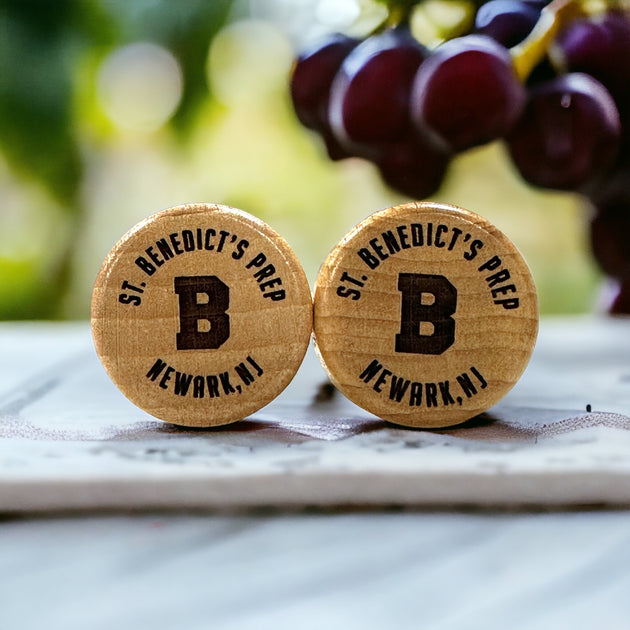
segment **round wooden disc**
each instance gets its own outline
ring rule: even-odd
[[[405,204],[377,212],[358,224],[331,252],[318,274],[314,296],[314,327],[317,352],[334,385],[352,401],[385,420],[413,427],[442,427],[458,424],[488,409],[505,395],[519,379],[531,356],[538,330],[538,312],[535,288],[529,269],[515,246],[487,220],[463,209],[442,204],[426,202]]]
[[[127,233],[110,252],[97,278],[92,299],[92,332],[96,350],[111,379],[134,404],[160,419],[177,425],[204,427],[226,424],[246,417],[274,399],[292,379],[304,356],[312,331],[312,302],[308,282],[299,262],[286,242],[265,223],[239,210],[215,204],[191,204],[171,208],[151,216]]]

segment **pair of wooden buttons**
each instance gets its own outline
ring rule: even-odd
[[[246,417],[271,401],[288,385],[300,366],[314,329],[317,354],[335,386],[352,401],[385,420],[413,427],[442,427],[458,424],[486,410],[501,399],[519,379],[531,356],[538,329],[537,299],[530,271],[514,245],[488,221],[461,208],[428,202],[406,204],[376,212],[357,225],[331,252],[318,274],[313,299],[302,266],[286,242],[264,222],[242,211],[216,204],[192,204],[171,208],[153,215],[128,232],[110,252],[96,280],[92,305],[92,332],[97,352],[111,379],[133,403],[161,420],[183,426],[206,427],[226,424]]]

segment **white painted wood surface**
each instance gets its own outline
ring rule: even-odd
[[[630,629],[630,510],[623,508],[589,510],[560,508],[571,501],[617,504],[628,501],[629,324],[618,320],[546,320],[530,371],[489,419],[446,431],[407,431],[386,426],[342,400],[311,405],[311,397],[323,374],[310,362],[280,400],[238,428],[210,431],[181,431],[159,424],[130,405],[108,381],[92,353],[86,325],[0,325],[0,505],[5,513],[0,523],[0,630],[209,630],[311,630],[434,629],[445,630]],[[294,510],[255,508],[277,497],[293,504]],[[375,505],[340,508],[329,505],[342,498],[349,504],[369,497]],[[43,511],[78,508],[92,513],[45,516]],[[224,478],[236,498],[218,500]],[[158,512],[129,512],[128,507],[165,506]],[[172,512],[174,507],[210,508],[202,513]],[[425,506],[434,501],[447,509],[436,513]],[[276,471],[261,482],[257,470]],[[507,507],[525,501],[528,511]],[[115,508],[115,516],[102,513],[104,507]],[[320,503],[317,509],[303,509],[306,503]],[[245,508],[226,513],[219,506]],[[583,413],[586,403],[599,413]],[[501,510],[486,508],[490,504],[504,504]],[[329,474],[314,475],[317,465]]]
[[[396,505],[629,505],[630,497],[630,321],[608,319],[545,320],[531,366],[513,391],[489,413],[465,426],[438,431],[416,431],[387,425],[337,395],[332,402],[315,402],[316,393],[325,376],[312,355],[283,396],[246,421],[220,429],[200,431],[173,427],[155,420],[129,403],[107,378],[93,351],[87,324],[5,324],[0,327],[0,511],[7,513],[73,509],[160,508],[221,508],[263,506]]]
[[[0,523],[0,626],[4,630],[272,630],[416,630],[426,628],[444,630],[626,630],[630,625],[630,512],[534,513],[327,513],[320,514],[168,516],[124,516],[89,518],[18,520]]]

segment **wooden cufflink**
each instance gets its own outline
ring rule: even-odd
[[[92,332],[96,350],[110,378],[133,403],[159,419],[178,425],[204,427],[226,424],[246,417],[273,400],[293,378],[304,356],[312,331],[312,303],[309,285],[301,265],[287,243],[265,223],[242,211],[216,204],[189,204],[168,209],[151,216],[129,231],[114,247],[103,264],[95,284],[92,303]]]
[[[458,424],[490,408],[513,387],[529,362],[538,331],[538,311],[535,287],[529,269],[515,246],[489,221],[461,208],[427,202],[406,204],[376,212],[357,225],[332,251],[319,271],[314,294],[314,329],[317,352],[334,385],[352,401],[385,420],[413,427],[442,427]]]

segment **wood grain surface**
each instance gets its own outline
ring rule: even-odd
[[[304,356],[312,331],[312,306],[310,289],[301,265],[287,243],[266,224],[245,212],[217,204],[188,204],[158,212],[133,228],[117,243],[105,261],[95,283],[92,306],[92,332],[96,350],[111,379],[133,403],[159,419],[178,425],[204,427],[225,424],[244,418],[273,400],[293,378]]]
[[[539,326],[536,292],[529,268],[512,242],[487,220],[463,209],[434,202],[404,204],[376,212],[357,225],[333,250],[319,271],[314,294],[314,329],[318,353],[333,383],[352,401],[385,420],[414,427],[441,427],[460,423],[492,407],[513,387],[526,367],[534,347]]]

